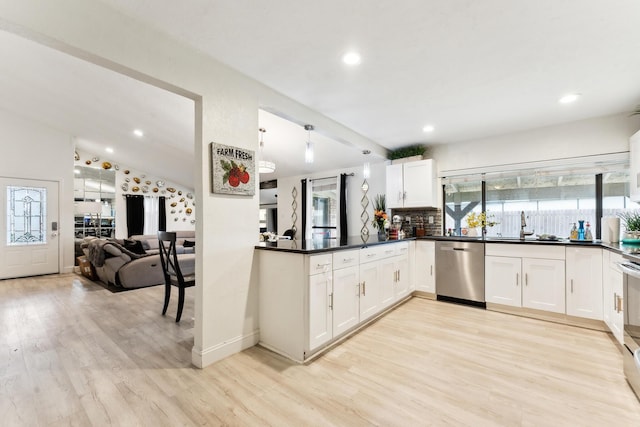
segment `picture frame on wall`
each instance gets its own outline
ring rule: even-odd
[[[255,193],[255,181],[256,177],[255,168],[255,152],[252,150],[211,142],[210,147],[211,169],[211,182],[212,192],[216,194],[225,194],[245,196],[253,196]]]

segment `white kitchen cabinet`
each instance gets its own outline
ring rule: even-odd
[[[493,256],[485,256],[485,299],[487,303],[492,303],[518,307],[522,307],[522,293],[521,289],[522,267],[522,259],[520,258]]]
[[[623,261],[623,257],[615,252],[608,250],[603,250],[603,257],[603,318],[609,329],[620,344],[623,345],[623,327],[624,323],[623,312],[623,294],[624,276],[617,266],[617,263]]]
[[[415,290],[435,294],[435,241],[428,241],[420,240],[416,242],[415,251],[415,260],[413,277],[415,285]]]
[[[631,136],[629,145],[630,149],[630,176],[629,187],[631,200],[636,201],[640,201],[640,130]]]
[[[570,315],[599,320],[603,320],[603,278],[602,249],[598,248],[580,247],[566,247],[566,314]]]
[[[487,244],[485,250],[485,299],[487,303],[499,304],[507,306],[528,308],[559,313],[565,313],[565,250],[562,246],[552,247],[541,245],[529,245]]]
[[[380,263],[380,285],[381,307],[384,308],[392,304],[395,299],[395,291],[397,268],[395,257],[384,258]]]
[[[360,288],[359,311],[360,321],[363,321],[371,317],[381,310],[381,304],[379,270],[378,261],[373,261],[361,264],[360,263],[359,270]]]
[[[396,274],[394,286],[394,300],[397,301],[406,297],[411,293],[410,283],[409,264],[409,259],[408,255],[401,255],[396,257],[395,258],[396,270]]]
[[[259,258],[260,290],[259,294],[260,344],[292,360],[303,362],[324,348],[395,303],[393,272],[387,281],[382,280],[383,263],[390,259],[393,270],[398,270],[396,286],[404,290],[404,281],[409,279],[409,242],[390,242],[360,249],[342,250],[316,254],[292,253],[283,251],[261,250]],[[383,306],[383,286],[385,282],[393,297]]]
[[[388,165],[386,172],[386,200],[388,208],[428,207],[437,205],[437,184],[435,162],[431,159],[423,160],[398,164]]]
[[[332,327],[333,332],[332,336],[337,336],[347,331],[358,324],[360,320],[359,309],[360,288],[359,273],[359,265],[352,266],[333,271],[333,290],[330,305],[332,308]]]
[[[565,264],[563,260],[551,259],[543,259],[523,258],[522,263],[523,268],[524,284],[522,287],[522,306],[528,308],[560,313],[565,313]]]
[[[333,337],[333,317],[331,303],[333,290],[332,281],[332,254],[324,254],[309,256],[309,271],[316,274],[309,274],[308,283],[309,330],[308,339],[308,348],[312,350],[330,341]]]

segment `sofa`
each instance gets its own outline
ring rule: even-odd
[[[126,239],[105,239],[93,237],[86,237],[81,245],[84,253],[93,266],[99,280],[105,284],[118,288],[133,289],[164,284],[164,277],[159,252],[159,246],[157,235],[136,235]],[[182,255],[180,261],[181,268],[185,275],[195,273],[195,247],[191,246],[191,242],[195,243],[195,231],[177,231],[177,252]]]

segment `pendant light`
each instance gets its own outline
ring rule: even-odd
[[[275,169],[275,163],[266,160],[264,156],[264,145],[263,136],[267,129],[259,128],[260,134],[260,159],[258,165],[259,165],[258,170],[260,174],[274,173]]]
[[[310,132],[315,128],[311,125],[306,124],[304,128],[308,133],[308,138],[306,143],[305,156],[305,163],[309,163],[309,164],[314,162],[314,149],[313,144],[310,137]]]

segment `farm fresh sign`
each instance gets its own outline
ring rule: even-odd
[[[241,195],[255,195],[255,156],[254,151],[211,142],[210,146],[211,150],[212,176],[211,175],[213,193]]]

